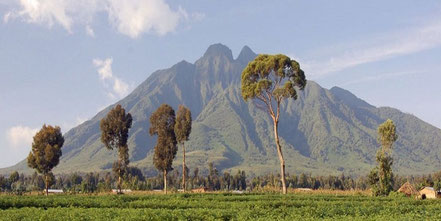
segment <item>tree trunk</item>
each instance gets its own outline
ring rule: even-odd
[[[167,193],[167,172],[165,169],[163,173],[164,185],[164,191],[166,195]]]
[[[275,119],[273,119],[274,127],[274,132],[276,143],[281,170],[281,175],[282,189],[282,193],[285,194],[287,193],[286,185],[285,170],[285,163],[281,147],[279,140],[278,131],[278,121]]]
[[[118,194],[122,194],[121,181],[121,175],[119,175],[118,178]],[[121,169],[120,172],[121,174]]]
[[[45,178],[45,184],[46,196],[48,196],[48,176],[46,173]]]
[[[186,175],[186,169],[185,154],[185,146],[183,143],[183,171],[182,169],[183,173],[183,192],[187,191],[186,190],[186,179],[185,181]]]

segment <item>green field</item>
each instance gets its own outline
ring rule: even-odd
[[[370,196],[356,195],[316,194],[289,194],[285,196],[277,194],[255,194],[245,195],[223,194],[180,194],[158,195],[128,195],[120,196],[114,195],[92,196],[77,195],[51,196],[0,196],[0,220],[149,220],[315,220],[319,219],[338,220],[433,220],[441,220],[441,201],[435,200],[418,200],[400,197],[375,198]]]

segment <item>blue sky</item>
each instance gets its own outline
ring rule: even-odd
[[[11,166],[28,155],[33,134],[44,124],[60,125],[64,132],[93,116],[99,110],[125,96],[155,70],[168,67],[182,60],[193,62],[202,55],[209,45],[220,42],[231,48],[236,57],[243,45],[249,45],[256,53],[284,53],[298,60],[305,71],[308,79],[316,81],[326,88],[341,86],[376,106],[390,106],[412,114],[436,126],[441,127],[441,50],[441,3],[437,1],[330,1],[322,0],[316,1],[202,0],[0,0],[0,167]]]

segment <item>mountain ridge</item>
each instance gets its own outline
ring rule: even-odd
[[[208,162],[214,162],[218,170],[244,170],[249,174],[278,173],[278,164],[272,131],[272,124],[268,115],[255,107],[252,101],[246,102],[242,99],[240,89],[240,75],[246,64],[257,56],[248,46],[244,46],[235,60],[229,48],[221,44],[214,44],[209,47],[202,57],[192,63],[181,61],[169,68],[155,71],[131,93],[123,99],[99,112],[91,119],[65,133],[65,144],[59,166],[55,168],[54,173],[64,173],[76,171],[88,172],[95,171],[110,170],[112,163],[116,158],[116,151],[108,151],[100,142],[99,120],[116,104],[121,104],[134,118],[128,143],[131,165],[139,167],[148,175],[154,175],[156,171],[152,163],[152,152],[156,138],[148,135],[149,116],[161,103],[169,103],[175,110],[180,103],[188,106],[192,112],[193,128],[187,147],[188,165],[193,170],[196,166],[200,169],[207,168]],[[375,164],[375,153],[379,146],[376,139],[376,129],[380,123],[389,118],[395,121],[400,136],[394,151],[395,160],[394,169],[401,174],[413,174],[439,171],[441,163],[441,130],[415,117],[393,108],[372,106],[343,88],[335,87],[328,90],[313,81],[308,81],[306,89],[300,92],[298,101],[287,101],[282,108],[280,127],[281,142],[285,155],[288,173],[338,174],[365,175]],[[0,173],[7,173],[11,171],[30,172],[24,160],[13,167],[0,169]],[[181,154],[179,150],[174,166],[179,164]]]

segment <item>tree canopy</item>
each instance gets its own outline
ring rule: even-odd
[[[154,164],[157,169],[161,171],[170,171],[173,169],[172,166],[173,159],[175,158],[177,151],[177,143],[176,136],[174,131],[175,123],[175,113],[172,107],[166,104],[162,104],[150,117],[150,127],[149,131],[150,135],[158,135],[157,145],[155,147],[154,159]]]
[[[378,139],[383,148],[387,149],[391,149],[393,144],[398,138],[398,136],[396,132],[396,126],[395,126],[393,121],[389,119],[379,126],[378,131]]]
[[[48,176],[53,168],[57,166],[62,155],[62,151],[61,149],[64,143],[64,138],[61,132],[61,128],[57,126],[55,127],[51,126],[43,125],[42,129],[34,136],[32,145],[32,149],[28,156],[27,161],[29,167],[34,169],[45,176],[46,191],[46,195],[48,195],[48,187],[49,183]]]
[[[289,58],[289,57],[281,54],[275,55],[270,55],[262,54],[257,56],[254,60],[249,63],[242,73],[242,97],[246,100],[255,98],[262,101],[268,106],[272,96],[276,102],[279,102],[286,98],[290,98],[297,99],[297,94],[296,87],[301,90],[305,88],[306,82],[305,75],[298,62]]]
[[[128,135],[129,130],[132,124],[132,117],[130,113],[125,114],[125,109],[120,105],[118,105],[110,111],[105,118],[101,120],[100,124],[100,128],[102,133],[101,136],[101,140],[106,147],[111,150],[117,148],[122,147],[127,145]]]
[[[126,113],[125,109],[119,104],[109,112],[106,117],[102,119],[100,123],[101,135],[101,140],[104,144],[108,150],[118,149],[118,161],[114,163],[113,168],[114,173],[118,175],[118,185],[119,193],[121,193],[121,179],[126,172],[129,161],[128,145],[127,144],[129,134],[129,130],[132,124],[132,117],[130,113]]]
[[[174,129],[176,137],[178,143],[182,143],[189,140],[189,138],[191,131],[192,121],[191,112],[189,109],[182,105],[180,105],[177,112],[176,121]]]
[[[64,138],[61,132],[61,128],[57,126],[55,127],[48,125],[43,125],[42,129],[34,136],[32,145],[32,149],[27,158],[28,166],[35,169],[40,173],[45,175],[49,173],[54,167],[58,165],[59,159],[62,155],[61,149],[64,143]]]

